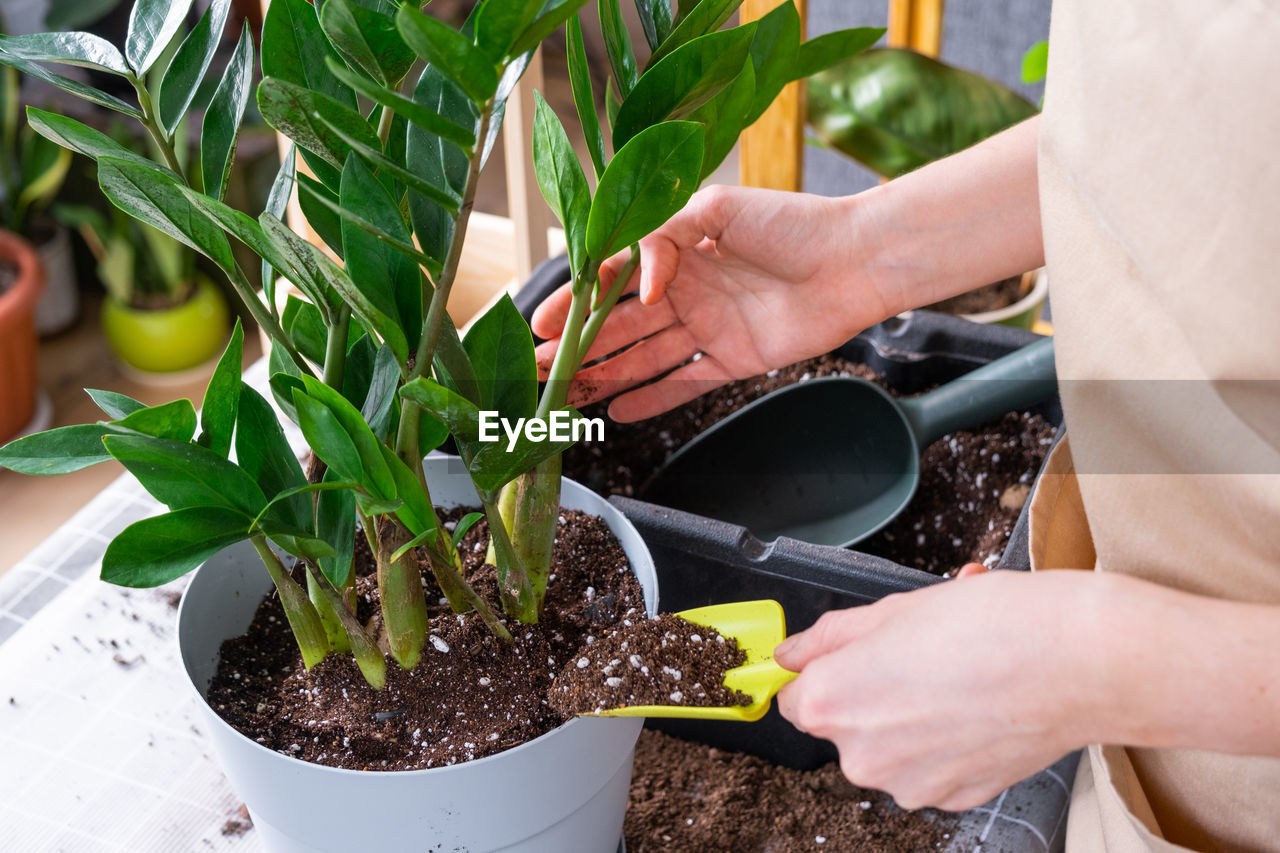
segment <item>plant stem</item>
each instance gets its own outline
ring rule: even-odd
[[[587,278],[581,276],[574,284],[571,306],[545,388],[537,410],[537,417],[546,418],[553,411],[565,405],[570,384],[580,365],[579,342],[584,321],[587,315],[592,299],[591,287]]]
[[[286,334],[274,316],[267,311],[238,265],[233,260],[231,268],[224,270],[242,302],[250,312],[253,318],[273,341],[285,347],[294,362],[305,375],[314,376],[314,372]]]
[[[494,500],[481,500],[489,525],[490,539],[496,555],[495,565],[500,595],[504,609],[508,614],[528,623],[536,622],[538,615],[538,602],[528,576],[514,547],[498,505]]]
[[[377,580],[384,623],[391,655],[404,670],[412,669],[418,662],[426,640],[428,621],[424,590],[416,556],[412,550],[393,561],[389,558],[412,537],[395,519],[387,519],[385,530],[380,532],[377,556]]]
[[[326,352],[323,373],[323,382],[330,387],[341,390],[344,376],[351,313],[349,308],[344,302],[339,308],[333,324],[327,329]]]
[[[351,652],[367,682],[376,689],[382,689],[386,683],[386,663],[382,652],[360,624],[342,593],[321,573],[316,571],[310,564],[306,564],[309,589],[316,589],[325,599],[344,629],[348,648]]]
[[[603,299],[593,308],[580,337],[578,348],[579,363],[574,367],[574,374],[581,365],[581,360],[585,359],[609,314],[621,296],[640,263],[640,254],[637,246],[633,245],[628,259]]]
[[[269,546],[264,535],[255,535],[251,540],[264,563],[274,583],[288,622],[302,655],[305,667],[309,668],[320,662],[330,650],[327,636],[319,615],[306,593],[290,575],[277,555]]]
[[[316,610],[332,651],[343,653],[351,651],[346,631],[334,604],[326,595],[316,575],[308,564],[306,575],[306,585],[308,598]]]
[[[455,551],[445,555],[436,547],[426,549],[432,566],[433,573],[454,610],[460,613],[474,610],[494,635],[501,641],[510,644],[513,638],[485,600],[466,583],[462,576],[461,563]],[[454,604],[455,599],[464,603],[462,608]]]
[[[127,78],[134,88],[137,95],[142,116],[141,121],[164,157],[167,165],[174,172],[190,187],[190,181],[181,165],[173,146],[172,141],[164,131],[154,115],[154,106],[150,95],[143,81],[131,73]]]

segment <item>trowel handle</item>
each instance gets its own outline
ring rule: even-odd
[[[1057,391],[1053,338],[1046,337],[994,361],[919,397],[899,401],[922,449],[939,438],[955,430],[973,427],[1002,414],[1038,403],[1052,396]]]

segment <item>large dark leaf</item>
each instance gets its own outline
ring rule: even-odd
[[[453,143],[417,124],[411,124],[408,131],[406,160],[408,168],[429,184],[439,187],[447,187],[460,195],[464,189],[468,167],[468,156]],[[453,235],[454,216],[436,201],[411,189],[409,193],[410,212],[415,235],[423,252],[443,264]],[[458,125],[474,128],[478,119],[467,97],[435,67],[427,66],[414,90],[414,102],[443,116]]]
[[[619,109],[613,132],[614,150],[619,150],[640,131],[662,121],[685,118],[714,97],[738,76],[747,62],[755,28],[752,23],[744,26],[699,37],[682,46],[654,65],[642,76],[631,93],[625,97]]]
[[[533,133],[533,155],[536,178],[543,196],[564,227],[572,268],[580,272],[586,264],[586,231],[591,202],[591,193],[584,173],[566,133],[554,111],[547,103],[540,93],[535,93],[535,113]]]
[[[652,67],[671,52],[694,39],[712,32],[720,28],[742,4],[743,0],[702,0],[686,12],[684,3],[679,4],[683,14],[678,15],[676,23],[670,34],[653,53],[648,62],[648,66]]]
[[[243,343],[243,328],[238,318],[231,338],[216,367],[206,389],[201,411],[201,433],[198,443],[224,458],[228,456],[239,409]]]
[[[191,5],[191,0],[137,0],[131,12],[125,46],[125,56],[135,72],[141,77],[159,59],[181,26]]]
[[[640,18],[643,30],[651,51],[656,50],[659,46],[669,35],[673,26],[673,21],[670,0],[635,0],[636,8]]]
[[[48,62],[89,68],[121,75],[129,74],[130,70],[119,50],[109,42],[97,35],[81,32],[59,32],[12,36],[0,35],[0,53],[15,59],[40,62]]]
[[[110,157],[135,163],[170,176],[177,177],[171,170],[123,146],[106,135],[73,119],[29,106],[27,110],[28,124],[40,135],[66,148],[96,160],[102,157]]]
[[[753,65],[748,62],[743,67],[738,77],[710,101],[692,113],[689,118],[702,124],[706,131],[704,156],[700,174],[700,181],[706,179],[724,160],[735,146],[741,133],[750,123],[750,113],[757,89]]]
[[[749,125],[759,118],[787,84],[796,78],[795,69],[798,50],[801,39],[801,23],[799,15],[791,0],[787,0],[759,19],[750,49],[755,89],[753,100],[745,125]]]
[[[343,256],[342,237],[342,219],[335,210],[339,207],[338,191],[332,190],[324,184],[300,172],[295,177],[299,190],[296,197],[300,208],[310,228],[334,253],[340,260]]]
[[[907,50],[879,49],[866,52],[810,79],[808,87],[808,117],[822,141],[843,152],[884,177],[894,177],[964,149],[1036,113],[1036,107],[1017,94],[985,78]]]
[[[327,96],[350,108],[356,107],[355,94],[331,74],[327,60],[339,58],[321,29],[315,8],[306,0],[273,0],[268,7],[263,23],[261,64],[263,76],[277,78],[303,87],[310,91]]]
[[[575,106],[597,178],[603,173],[605,166],[605,152],[599,118],[596,107],[590,68],[587,58],[580,23],[576,17],[569,21],[566,38],[567,60]]]
[[[483,102],[494,96],[498,86],[498,75],[492,60],[465,36],[447,25],[405,4],[397,14],[397,25],[405,41],[422,59],[441,70],[476,102]]]
[[[232,0],[213,0],[206,12],[180,46],[165,72],[157,98],[157,112],[164,128],[171,134],[191,105],[210,65],[223,32]]]
[[[474,120],[470,113],[465,114],[468,127],[454,122],[437,112],[435,108],[422,105],[388,88],[374,84],[334,60],[330,60],[331,71],[336,77],[379,105],[393,109],[398,114],[429,132],[453,143],[460,148],[468,151],[475,145]]]
[[[301,467],[287,441],[273,409],[265,399],[247,384],[241,383],[239,389],[239,401],[235,441],[237,462],[259,485],[266,495],[274,499],[283,493],[306,486],[306,479]],[[273,509],[291,525],[304,530],[311,528],[311,510],[309,498],[303,494],[295,494],[276,503]]]
[[[252,518],[234,510],[218,507],[200,507],[180,510],[140,521],[124,529],[108,546],[103,558],[101,576],[107,582],[126,587],[156,587],[180,577],[198,566],[224,548],[248,537]]]
[[[512,480],[535,467],[543,461],[565,450],[572,445],[572,422],[582,417],[575,408],[567,407],[553,412],[553,419],[546,423],[544,440],[531,440],[523,430],[512,448],[504,431],[499,441],[483,443],[469,463],[468,470],[478,490],[496,492]],[[560,431],[567,437],[562,439],[552,439]]]
[[[462,341],[474,368],[480,391],[480,408],[499,412],[501,416],[511,420],[532,417],[537,407],[537,373],[533,339],[528,325],[509,296],[505,294],[474,322]]]
[[[221,199],[225,191],[235,151],[241,123],[250,93],[253,70],[253,45],[248,25],[246,21],[234,53],[206,111],[202,128],[201,145],[201,170],[204,192],[213,198]]]
[[[331,414],[351,441],[357,452],[361,471],[354,479],[364,485],[372,496],[382,499],[394,499],[396,495],[395,487],[380,450],[381,443],[372,432],[359,411],[336,390],[311,377],[302,377],[307,396],[323,405]]]
[[[394,86],[403,78],[413,63],[415,56],[400,36],[394,20],[397,4],[381,0],[326,0],[320,11],[321,27],[334,47],[354,66],[360,68],[377,82]]]
[[[618,86],[621,96],[625,99],[636,85],[638,76],[638,67],[625,21],[622,16],[618,0],[598,0],[598,11],[606,49],[614,79]]]
[[[312,152],[337,169],[341,169],[351,148],[330,127],[338,127],[348,136],[372,147],[380,147],[380,142],[374,130],[358,112],[329,97],[281,79],[268,77],[261,82],[258,91],[258,106],[263,116],[273,127],[286,135],[302,148]]]
[[[342,226],[343,255],[348,273],[379,310],[399,323],[410,350],[417,350],[423,318],[422,290],[419,268],[404,254],[344,219]],[[353,158],[347,162],[342,178],[340,204],[395,240],[408,245],[412,237],[397,205],[384,188],[361,162]]]
[[[353,563],[354,549],[354,540],[356,533],[356,509],[354,495],[349,489],[323,491],[317,496],[315,510],[315,527],[317,535],[334,549],[334,555],[318,560],[321,571],[336,587],[341,588],[347,583]],[[338,474],[333,470],[327,469],[324,476],[324,482],[336,482]]]
[[[510,56],[522,55],[534,49],[562,24],[574,16],[587,0],[548,0],[540,15],[517,39],[509,52]]]
[[[235,464],[198,445],[137,435],[108,435],[103,440],[108,452],[128,469],[151,495],[173,510],[191,507],[221,507],[256,516],[266,504],[266,498],[261,489],[249,475]]]
[[[222,269],[229,270],[235,266],[230,246],[221,228],[193,204],[184,193],[185,187],[168,175],[153,168],[149,169],[133,161],[104,157],[99,159],[98,178],[100,187],[111,201],[127,213],[209,257]]]
[[[587,248],[591,258],[605,258],[637,241],[665,222],[683,207],[697,187],[704,151],[704,134],[702,126],[694,122],[675,121],[659,124],[642,131],[623,147],[609,164],[600,180],[590,213],[587,232]]]
[[[37,63],[21,59],[4,53],[0,53],[0,64],[9,66],[29,76],[40,80],[84,99],[92,103],[138,119],[142,119],[142,113],[138,108],[112,95],[78,81],[50,72]]]
[[[534,23],[543,4],[543,0],[491,0],[482,4],[477,14],[475,26],[476,44],[495,64],[505,58],[518,37]]]

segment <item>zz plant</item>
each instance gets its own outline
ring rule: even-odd
[[[303,471],[269,402],[240,379],[242,331],[238,327],[210,382],[199,417],[188,400],[148,408],[117,393],[90,391],[107,420],[28,436],[0,449],[0,465],[31,474],[64,474],[114,457],[170,511],[131,525],[114,539],[103,558],[102,578],[125,586],[154,586],[181,576],[230,543],[250,539],[270,573],[307,667],[333,652],[350,652],[372,686],[385,684],[385,651],[403,668],[414,667],[429,633],[419,559],[425,560],[453,611],[476,613],[497,637],[509,639],[509,621],[536,622],[547,587],[565,441],[481,441],[481,411],[514,420],[580,417],[566,402],[568,386],[639,260],[634,243],[675,214],[783,87],[875,42],[881,30],[848,30],[801,43],[799,15],[789,0],[758,22],[721,30],[742,0],[636,1],[650,56],[641,68],[616,0],[598,0],[610,70],[601,129],[577,12],[586,0],[483,0],[459,31],[394,0],[273,0],[265,17],[257,105],[265,120],[295,143],[256,219],[221,200],[251,88],[254,48],[246,29],[201,119],[200,150],[187,169],[176,142],[209,70],[231,2],[215,0],[190,32],[181,33],[189,2],[138,0],[123,51],[88,33],[60,33],[0,39],[0,61],[141,122],[163,157],[155,163],[70,117],[28,109],[35,131],[97,161],[100,187],[117,207],[210,258],[223,272],[272,341],[270,387],[278,407],[299,427],[316,460]],[[460,336],[446,313],[478,181],[500,127],[505,103],[540,41],[567,24],[568,63],[578,119],[588,143],[595,193],[558,117],[540,96],[536,101],[534,163],[540,189],[566,230],[573,275],[573,308],[548,381],[540,391],[531,333],[509,298],[501,299]],[[450,437],[482,501],[501,601],[487,602],[464,580],[455,543],[480,514],[469,515],[445,536],[419,461]],[[355,618],[353,549],[358,530],[376,558],[382,614],[367,626]],[[134,104],[47,70],[45,63],[88,66],[123,77],[137,92]],[[264,298],[258,296],[230,250],[233,238],[261,257]],[[329,251],[305,241],[281,220],[294,188],[309,225]],[[599,286],[601,261],[629,250],[629,262],[611,287]],[[277,310],[273,282],[278,272],[304,294]],[[291,571],[279,553],[298,558]]]

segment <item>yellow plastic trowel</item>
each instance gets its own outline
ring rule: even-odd
[[[796,673],[784,669],[773,661],[773,651],[786,637],[785,616],[780,604],[773,599],[713,605],[687,610],[675,614],[687,621],[713,629],[728,638],[736,639],[740,649],[747,654],[744,664],[727,672],[724,683],[727,688],[738,690],[751,697],[752,701],[749,705],[727,707],[694,707],[659,705],[629,706],[595,712],[600,716],[685,718],[749,721],[758,720],[768,711],[772,698],[783,685],[795,678]]]

